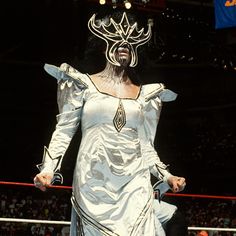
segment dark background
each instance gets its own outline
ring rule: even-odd
[[[145,8],[134,9],[141,17],[154,19],[153,39],[148,46],[144,65],[140,73],[145,83],[162,82],[170,89],[178,93],[178,99],[174,102],[164,104],[160,121],[157,131],[156,147],[161,158],[166,164],[170,164],[171,173],[186,177],[187,181],[186,193],[197,193],[227,195],[235,195],[236,139],[235,133],[236,107],[236,62],[235,55],[236,35],[235,28],[215,30],[214,25],[214,9],[211,1],[166,1],[165,6],[149,9]],[[57,113],[56,94],[56,80],[49,76],[43,69],[44,63],[59,65],[65,61],[83,72],[85,68],[82,63],[88,35],[87,22],[92,13],[101,10],[103,6],[87,1],[57,0],[25,1],[2,1],[0,10],[1,34],[0,54],[1,84],[1,136],[0,140],[1,148],[0,181],[32,182],[33,176],[38,172],[35,165],[41,162],[43,151],[43,145],[47,146],[56,123],[55,117]],[[77,150],[80,137],[80,131],[74,138],[64,160],[62,169],[65,179],[65,184],[70,184]]]

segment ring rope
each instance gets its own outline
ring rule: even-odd
[[[231,200],[236,200],[236,196],[225,196],[211,195],[195,194],[188,194],[176,193],[178,194],[172,193],[165,193],[165,195],[170,196],[185,197],[201,198],[207,198],[216,199]]]
[[[35,184],[31,183],[14,182],[1,181],[0,180],[0,185],[11,185],[22,186],[31,187],[35,187]],[[72,187],[71,186],[57,185],[51,185],[47,187],[49,188],[64,189],[72,189]]]
[[[196,231],[200,230],[213,231],[227,231],[236,232],[236,229],[234,228],[220,228],[206,227],[188,227],[188,230],[198,230]]]
[[[54,224],[65,225],[69,225],[72,223],[69,221],[61,221],[43,220],[26,219],[14,218],[0,218],[0,222],[6,222],[23,223],[29,223],[46,224]],[[227,231],[236,232],[236,229],[234,228],[222,228],[204,227],[188,227],[188,230],[198,231],[202,230],[211,231]]]
[[[174,193],[165,193],[166,196],[170,196],[185,197],[202,198],[220,199],[229,200],[236,200],[236,196],[224,196],[210,195],[196,194],[192,194]],[[36,186],[32,183],[13,182],[2,181],[0,181],[0,185],[12,185],[21,186],[34,187]],[[62,189],[70,189],[71,191],[72,187],[71,186],[59,185],[51,185],[47,187],[49,188]]]
[[[13,218],[0,218],[0,222],[8,222],[25,223],[36,223],[41,224],[39,223],[44,224],[57,224],[66,225],[70,225],[70,222],[68,221],[60,221],[44,220],[39,220],[29,219]]]

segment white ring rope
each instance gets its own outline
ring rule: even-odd
[[[6,222],[10,222],[25,223],[30,223],[45,224],[55,224],[66,225],[70,225],[70,222],[68,221],[58,221],[44,220],[40,220],[28,219],[12,218],[0,218],[0,223],[1,221]]]
[[[0,218],[0,222],[8,222],[25,223],[29,223],[46,224],[54,224],[65,225],[69,225],[72,223],[69,221],[60,221],[42,220],[26,219],[14,218]],[[188,227],[188,230],[193,230],[197,231],[201,230],[212,231],[231,231],[236,232],[236,228],[221,228],[203,227]]]
[[[220,228],[206,227],[188,227],[188,230],[199,230],[214,231],[232,231],[236,232],[236,228]]]

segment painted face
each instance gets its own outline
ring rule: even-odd
[[[105,41],[107,45],[106,50],[106,57],[109,62],[114,65],[119,66],[123,66],[124,62],[125,64],[131,67],[135,67],[138,62],[137,49],[140,45],[142,45],[149,41],[151,37],[151,26],[149,23],[147,33],[144,33],[144,27],[140,30],[137,29],[137,23],[130,25],[129,21],[125,12],[124,12],[122,16],[121,21],[117,24],[111,17],[108,22],[100,21],[99,23],[95,22],[95,13],[88,22],[88,27],[91,32]]]

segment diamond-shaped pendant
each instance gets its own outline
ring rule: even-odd
[[[122,128],[123,128],[126,123],[126,116],[125,112],[121,99],[119,100],[119,104],[115,115],[113,121],[115,127],[118,132],[120,132]]]

